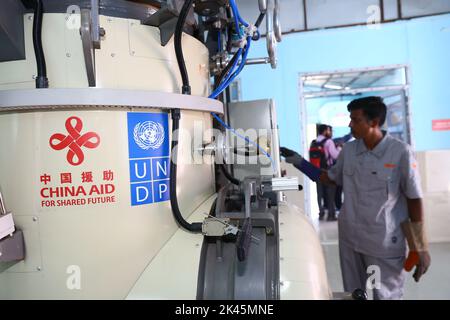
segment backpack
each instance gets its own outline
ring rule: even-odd
[[[313,140],[311,143],[309,150],[309,158],[311,163],[318,168],[323,169],[328,169],[327,159],[326,156],[324,146],[325,142],[329,139],[326,138],[319,142],[316,141],[318,140]]]

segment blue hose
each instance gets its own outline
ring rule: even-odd
[[[271,156],[261,147],[256,143],[252,141],[247,137],[243,136],[236,132],[236,130],[225,123],[218,115],[213,112],[211,112],[212,116],[223,126],[237,136],[252,145],[256,147],[271,161],[272,167],[274,172],[276,171],[275,164]]]
[[[223,88],[222,89],[222,84],[224,84],[230,78],[233,73],[232,71],[233,71],[237,64],[239,59],[236,59],[233,64],[233,65],[228,74],[223,81],[209,97],[209,98],[214,99],[227,87]],[[241,55],[242,51],[242,49],[240,48],[237,53],[238,56]]]
[[[242,56],[240,65],[239,66],[237,70],[229,77],[227,77],[226,81],[222,82],[217,89],[219,93],[226,89],[233,80],[237,77],[244,67],[246,62],[249,50],[250,49],[251,37],[249,37],[251,36],[247,37],[247,45]]]
[[[237,70],[233,73],[230,71],[229,75],[226,78],[219,86],[209,97],[213,99],[217,97],[222,91],[226,89],[233,80],[237,77],[244,67],[248,54],[250,48],[251,38],[249,35],[247,38],[247,46],[243,52],[241,62]],[[212,112],[213,117],[224,127],[240,138],[255,146],[271,161],[273,170],[275,171],[275,164],[273,160],[269,154],[256,143],[252,141],[246,137],[241,135],[237,133],[235,129],[231,127],[221,120],[216,114]],[[235,68],[238,59],[237,58],[231,70]],[[238,50],[242,50],[241,48]]]
[[[246,27],[250,26],[249,25],[241,16],[239,12],[236,4],[234,0],[229,0],[231,7],[233,11],[233,14],[237,16],[236,18]]]
[[[233,65],[228,74],[222,82],[217,88],[208,98],[214,99],[223,91],[230,85],[243,69],[245,65],[250,48],[252,37],[248,35],[247,40],[247,44],[244,50],[241,47],[238,51],[238,56],[242,54],[241,62],[237,70],[233,72],[237,64],[238,60],[237,58]],[[257,147],[271,162],[274,172],[276,171],[275,164],[271,156],[255,142],[251,141],[248,137],[238,134],[235,129],[226,124],[218,115],[211,111],[212,116],[225,128],[240,138],[244,140],[248,143],[252,145]],[[230,3],[235,21],[236,29],[240,38],[242,38],[241,30],[239,26],[239,22],[246,27],[250,26],[240,15],[234,0],[230,0]],[[220,32],[219,35],[220,38]]]
[[[236,31],[240,40],[242,37],[242,35],[239,24],[239,19],[240,15],[237,8],[236,4],[235,4],[234,0],[230,0],[230,3],[233,14],[234,22],[235,20]]]

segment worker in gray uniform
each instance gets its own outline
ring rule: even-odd
[[[349,126],[356,140],[346,144],[341,152],[335,165],[327,171],[321,172],[295,152],[285,148],[280,149],[283,157],[314,180],[343,186],[344,202],[338,221],[340,261],[345,291],[351,292],[358,288],[365,289],[368,280],[380,281],[371,284],[374,299],[402,299],[405,276],[403,269],[410,271],[415,265],[414,278],[416,283],[427,270],[431,263],[424,225],[424,217],[419,173],[414,155],[409,145],[392,137],[381,129],[386,117],[386,106],[380,97],[367,97],[352,101],[348,106],[351,120]],[[406,258],[406,242],[410,252]]]

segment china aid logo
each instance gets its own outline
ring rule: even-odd
[[[81,132],[83,128],[83,123],[81,119],[73,115],[66,120],[65,125],[68,135],[60,133],[55,133],[50,137],[49,142],[51,148],[58,151],[67,148],[69,149],[66,158],[69,163],[74,166],[77,166],[83,163],[84,159],[84,154],[82,147],[93,149],[97,147],[100,143],[100,138],[98,134],[94,132],[87,132],[83,134]]]

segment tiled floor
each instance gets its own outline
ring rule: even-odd
[[[407,282],[405,288],[405,294],[404,299],[450,299],[450,242],[436,242],[430,244],[430,252],[432,259],[432,264],[428,272],[423,277],[418,284],[413,280],[412,275],[407,275]],[[326,261],[329,283],[333,292],[343,292],[341,272],[339,264],[339,258],[337,236],[337,223],[324,221],[316,224],[318,228]]]

